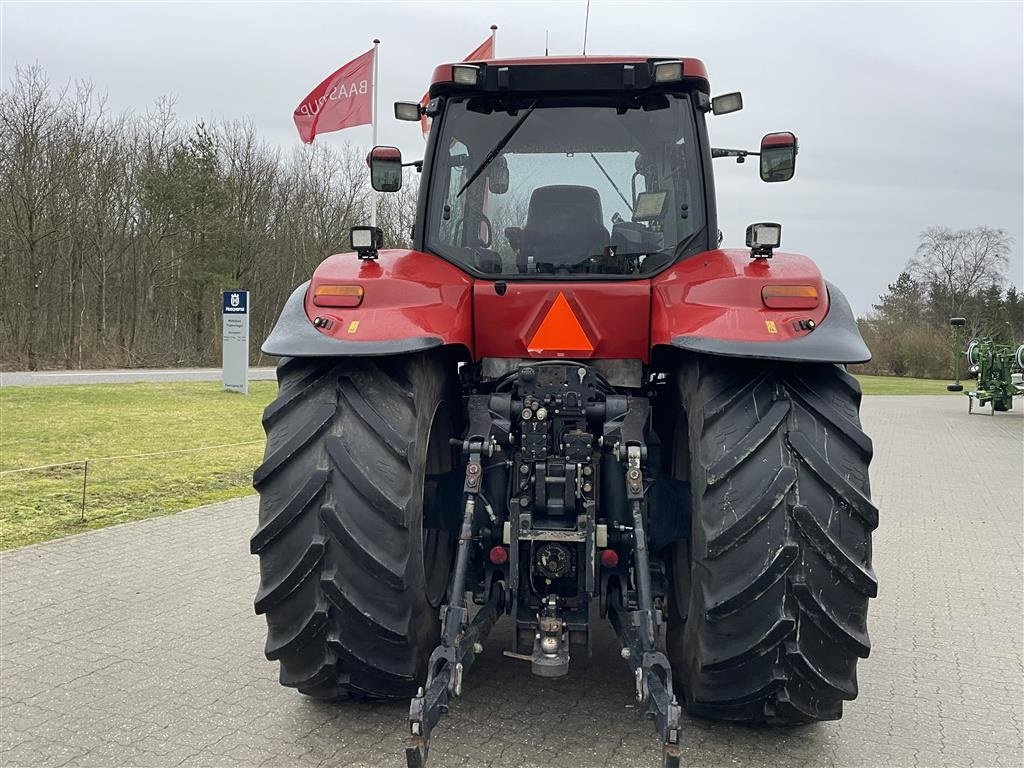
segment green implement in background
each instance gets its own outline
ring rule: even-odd
[[[1013,398],[1024,395],[1024,384],[1021,379],[1024,374],[1024,343],[1015,348],[1011,345],[996,343],[992,337],[972,338],[965,347],[962,343],[961,330],[966,324],[965,318],[955,317],[950,319],[950,324],[954,329],[954,362],[956,381],[946,387],[949,391],[958,392],[965,390],[960,381],[960,357],[966,357],[968,365],[967,373],[977,378],[976,388],[965,392],[969,399],[969,414],[973,411],[974,400],[978,401],[979,406],[991,405],[993,416],[996,411],[1006,412],[1012,409]]]

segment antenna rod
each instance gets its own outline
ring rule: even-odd
[[[549,46],[548,42],[549,38],[549,30],[545,30],[545,56],[547,57],[549,54]]]
[[[585,56],[589,24],[589,18],[590,0],[587,0],[586,10],[585,25],[582,54]]]
[[[377,146],[378,136],[378,51],[380,40],[376,38],[373,40],[374,52],[372,74],[372,88],[373,92],[372,99],[371,115],[372,135],[372,146]],[[371,200],[370,223],[371,227],[376,227],[377,223],[377,210],[379,197],[376,191],[371,190]]]

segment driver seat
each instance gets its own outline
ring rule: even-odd
[[[522,244],[517,257],[519,271],[525,274],[531,256],[535,264],[550,264],[556,267],[577,264],[590,256],[599,255],[610,242],[609,232],[604,226],[600,196],[595,188],[577,185],[551,185],[535,189],[530,200],[526,224],[522,233]]]

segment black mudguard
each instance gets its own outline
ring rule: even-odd
[[[271,333],[261,347],[263,353],[274,356],[289,357],[368,356],[393,355],[420,351],[443,345],[443,341],[440,337],[427,336],[375,341],[346,341],[333,338],[317,330],[312,324],[305,311],[305,296],[309,285],[309,280],[295,289],[287,301]]]
[[[738,341],[695,336],[680,336],[672,338],[672,346],[692,352],[721,356],[794,362],[851,364],[869,362],[871,354],[862,337],[848,300],[836,286],[826,282],[830,303],[828,314],[817,327],[804,336],[794,340],[775,342]]]

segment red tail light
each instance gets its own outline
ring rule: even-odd
[[[617,567],[619,560],[617,552],[612,549],[603,549],[600,555],[600,561],[602,566],[609,569]]]

